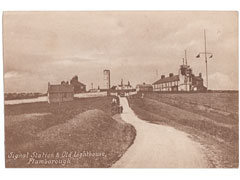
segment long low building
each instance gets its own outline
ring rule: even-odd
[[[192,70],[189,65],[187,65],[185,64],[181,65],[177,76],[172,73],[170,73],[168,77],[166,77],[163,75],[160,77],[162,78],[153,83],[153,91],[204,91],[207,89],[206,88],[203,84],[203,80],[202,75],[203,74],[199,73],[199,76],[195,76],[192,72]]]
[[[74,86],[72,85],[67,84],[51,85],[49,82],[48,84],[48,90],[47,94],[48,98],[48,103],[58,103],[68,101],[72,101],[74,97]]]
[[[149,92],[153,91],[153,86],[151,84],[147,84],[143,83],[144,84],[138,84],[136,87],[136,91],[139,92]]]

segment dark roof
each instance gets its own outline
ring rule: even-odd
[[[79,81],[77,83],[82,86],[86,86],[86,85]]]
[[[79,81],[71,81],[70,84],[75,85],[77,85],[86,86],[86,85]]]
[[[203,78],[199,76],[195,76],[194,75],[193,80],[198,81],[202,81],[203,79]]]
[[[82,85],[82,86],[86,86],[86,85],[78,81],[78,83]]]
[[[150,84],[137,84],[137,87],[141,87],[144,88],[148,87],[152,87],[152,85]]]
[[[179,81],[179,75],[175,75],[171,77],[167,77],[157,80],[159,81],[154,82],[153,85],[158,84],[169,82]]]
[[[74,87],[71,85],[49,85],[48,88],[48,92],[51,93],[66,92],[72,92],[73,94],[74,90]]]

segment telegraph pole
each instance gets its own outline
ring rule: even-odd
[[[206,50],[207,46],[206,48],[206,32],[204,28],[204,39],[205,53],[204,51],[205,56],[206,70],[206,77],[207,91],[208,89],[208,74],[207,61],[207,56],[206,52],[207,54]]]
[[[213,56],[213,54],[209,52],[207,52],[206,37],[206,31],[204,28],[204,52],[200,52],[196,57],[196,58],[200,58],[201,55],[204,54],[205,61],[206,67],[206,81],[207,91],[208,89],[208,69],[207,64],[208,58],[212,58]],[[209,57],[207,56],[210,55]]]
[[[185,62],[187,66],[187,50],[185,48]]]

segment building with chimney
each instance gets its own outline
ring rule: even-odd
[[[144,84],[137,84],[136,89],[137,92],[152,92],[153,90],[153,86],[150,84],[142,83]]]
[[[78,80],[78,76],[77,75],[75,76],[71,79],[70,83],[74,88],[74,93],[85,93],[86,91],[86,85],[82,83]]]
[[[48,92],[47,90],[48,103],[59,103],[68,101],[72,101],[74,98],[74,87],[71,85],[64,83],[59,84],[55,85],[50,85],[52,84],[48,83]]]
[[[177,76],[172,73],[170,73],[168,77],[165,77],[165,75],[162,75],[160,79],[153,83],[153,91],[170,91],[174,92],[179,91],[206,91],[206,87],[203,84],[203,80],[202,75],[200,72],[198,76],[195,76],[192,71],[192,68],[186,64],[185,65],[183,60],[183,65],[180,66]]]

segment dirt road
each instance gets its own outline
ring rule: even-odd
[[[115,168],[180,168],[205,168],[209,166],[203,152],[203,147],[198,143],[189,138],[187,134],[181,131],[175,129],[171,127],[165,126],[149,123],[138,118],[134,113],[129,106],[126,98],[121,98],[120,102],[124,109],[121,115],[122,119],[127,122],[131,124],[136,128],[137,134],[134,143],[127,151],[120,160],[115,163],[112,167]]]

